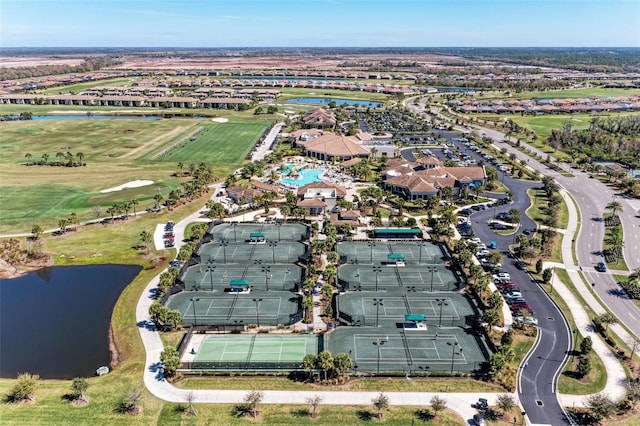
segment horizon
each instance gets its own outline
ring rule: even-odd
[[[89,2],[80,0],[3,0],[0,28],[1,48],[156,48],[167,47],[216,49],[247,48],[565,48],[632,48],[640,46],[640,2],[633,0],[537,0],[533,1],[505,0],[395,0],[261,0],[190,0],[178,3],[168,0],[97,0]]]

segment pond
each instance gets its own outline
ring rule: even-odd
[[[95,375],[95,370],[102,365],[109,365],[110,358],[108,334],[114,305],[125,287],[136,277],[142,267],[129,265],[89,265],[45,268],[14,279],[0,281],[0,378],[15,378],[18,373],[27,372],[39,374],[41,378],[69,379],[75,377],[89,377]]]
[[[332,102],[335,102],[338,106],[346,104],[351,106],[368,107],[383,107],[385,103],[368,100],[353,100],[337,98],[327,98],[305,97],[301,97],[299,98],[293,98],[285,100],[284,103],[310,104],[327,105]]]

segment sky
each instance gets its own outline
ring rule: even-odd
[[[0,0],[0,47],[392,47],[445,47],[458,46],[481,47],[584,47],[640,47],[640,0]]]

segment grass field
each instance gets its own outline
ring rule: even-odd
[[[244,158],[249,152],[255,142],[267,128],[267,124],[262,122],[228,122],[226,123],[203,123],[198,125],[200,132],[195,136],[193,141],[189,141],[183,145],[174,149],[160,160],[173,163],[194,161],[217,164],[240,164]],[[150,159],[148,155],[141,159]],[[152,156],[157,154],[153,151]]]
[[[4,123],[0,138],[0,233],[27,232],[36,221],[45,228],[55,226],[59,220],[74,212],[83,220],[93,219],[92,207],[98,206],[103,210],[116,203],[137,199],[140,203],[138,211],[152,205],[154,196],[159,192],[164,196],[180,186],[182,179],[172,176],[179,161],[185,164],[205,162],[212,165],[215,174],[224,177],[242,164],[246,155],[268,124],[261,122],[240,122],[214,123],[189,119],[139,120],[94,120],[31,121]],[[86,167],[28,166],[25,154],[30,153],[32,162],[40,161],[46,153],[50,164],[56,162],[58,153],[83,153]],[[154,180],[153,185],[105,193],[101,190],[139,179]],[[202,128],[196,139],[172,151],[160,161],[153,160],[153,156],[190,137]]]

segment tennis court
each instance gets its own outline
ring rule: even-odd
[[[393,267],[395,266],[377,266],[348,264],[339,268],[338,275],[339,282],[345,290],[360,291],[384,291],[391,288],[404,287],[410,290],[420,289],[420,291],[451,291],[458,290],[458,280],[454,273],[443,265]]]
[[[441,331],[415,331],[339,328],[328,335],[328,349],[333,353],[345,352],[350,353],[355,366],[355,370],[359,372],[393,372],[402,371],[443,372],[450,373],[471,372],[479,368],[482,362],[486,361],[488,353],[480,347],[473,336],[467,334],[461,329],[456,329]]]
[[[322,336],[312,335],[275,335],[254,334],[250,335],[192,335],[188,346],[192,349],[185,353],[182,360],[186,364],[186,368],[199,369],[225,368],[240,369],[273,369],[278,368],[299,369],[305,355],[310,353],[316,355],[320,352],[322,344]]]
[[[366,242],[338,242],[338,255],[346,257],[346,263],[357,264],[386,265],[390,254],[402,255],[407,265],[425,265],[442,263],[443,252],[439,245],[427,241],[411,242],[397,242],[375,241],[370,241]]]
[[[383,295],[356,293],[347,293],[340,296],[338,303],[338,310],[340,319],[347,323],[354,325],[367,325],[372,326],[387,321],[395,323],[403,322],[405,314],[420,314],[425,315],[427,324],[431,326],[443,327],[464,326],[468,317],[477,315],[469,301],[462,295],[455,293],[448,293],[440,295],[431,295],[400,294],[396,293]]]
[[[289,293],[282,293],[278,294],[262,292],[240,293],[220,293],[213,295],[208,292],[196,292],[186,291],[171,296],[168,300],[166,306],[179,311],[185,324],[200,325],[243,325],[255,324],[259,326],[284,324],[288,325],[299,320],[298,310],[300,301],[298,295]]]
[[[247,262],[258,261],[258,263],[284,264],[295,263],[305,254],[306,246],[300,242],[288,241],[268,241],[263,244],[250,244],[242,242],[237,243],[222,241],[224,242],[216,241],[204,244],[199,249],[198,254],[204,263],[227,264],[246,264]]]
[[[305,224],[291,223],[258,224],[246,223],[223,223],[214,227],[211,232],[214,241],[218,242],[223,241],[243,243],[251,241],[251,234],[262,234],[263,239],[267,241],[301,241],[307,239],[309,230]]]
[[[195,265],[187,268],[179,278],[184,284],[186,290],[221,292],[229,288],[232,281],[247,281],[248,287],[254,290],[279,291],[288,291],[295,290],[302,277],[302,267],[293,264],[269,265],[264,264],[255,260],[249,261],[244,265],[238,264],[222,264],[206,263],[202,265]]]

